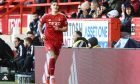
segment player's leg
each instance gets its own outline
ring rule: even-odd
[[[45,56],[46,58],[44,66],[44,73],[42,77],[42,80],[43,84],[49,84],[49,79],[50,77],[48,71],[48,63],[47,56],[48,58],[47,54],[48,55],[47,51]]]
[[[56,58],[55,60],[55,55],[53,50],[49,50],[48,53],[47,57],[48,67],[48,74],[50,75],[54,75],[55,64]]]
[[[47,59],[48,63],[48,73],[50,76],[50,84],[56,84],[54,83],[56,82],[51,80],[54,79],[54,73],[56,60],[56,56],[53,50],[49,50],[48,53],[49,55],[47,57],[48,61]]]
[[[55,70],[55,64],[59,55],[61,47],[62,46],[57,44],[54,48],[53,53],[54,54],[52,59],[51,57],[50,64],[48,65],[52,66],[52,70],[51,68],[52,72],[51,70],[52,73],[50,73],[50,84],[57,84],[55,82],[55,78],[54,74]]]
[[[55,61],[55,56],[53,55],[55,55],[53,51],[52,50],[48,50],[46,54],[46,59],[44,67],[45,72],[43,76],[43,83],[46,82],[46,84],[51,84],[49,83],[50,81],[50,76],[54,75],[55,62],[56,60]]]
[[[52,57],[53,53],[52,51],[51,53],[52,47],[52,45],[45,45],[46,51],[46,59],[44,67],[45,73],[43,75],[43,83],[50,84],[49,81],[50,77],[50,73],[49,69],[50,67],[49,66],[50,58]]]
[[[58,57],[60,51],[61,45],[56,45],[52,44],[54,45],[46,45],[46,51],[47,49],[46,58],[46,62],[45,67],[49,69],[45,69],[45,72],[47,77],[46,82],[48,81],[48,78],[50,78],[50,84],[55,84],[54,72],[55,70],[55,64]],[[49,84],[48,82],[47,84]],[[47,74],[47,72],[48,72],[48,73]]]
[[[45,66],[45,72],[46,84],[49,84],[50,74],[49,76],[48,69],[48,62],[49,64],[48,56],[50,56],[48,52],[46,54],[46,60],[44,68]]]

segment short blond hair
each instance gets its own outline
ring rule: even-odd
[[[81,9],[83,10],[91,8],[90,7],[90,3],[87,1],[83,2],[81,5]]]

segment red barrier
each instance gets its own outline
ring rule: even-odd
[[[140,41],[140,18],[133,18],[132,21],[132,28],[131,29],[132,33],[131,37],[136,40],[139,41]]]
[[[73,49],[63,48],[57,61],[56,66],[55,77],[56,75],[56,84],[140,84],[140,79],[139,81],[140,75],[140,55],[139,57],[140,50],[130,49]],[[42,81],[42,76],[44,71],[44,67],[45,55],[44,48],[38,48],[38,46],[35,50],[35,56],[36,56],[35,60],[36,84],[43,84]]]

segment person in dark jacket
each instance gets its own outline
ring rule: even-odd
[[[14,40],[14,42],[16,50],[16,58],[14,60],[16,66],[16,70],[20,72],[21,72],[22,66],[23,66],[26,55],[26,50],[23,43],[20,38],[16,37]]]
[[[98,46],[98,41],[96,37],[92,37],[88,39],[89,44],[89,48],[100,48],[99,44]]]
[[[131,33],[131,22],[132,18],[134,15],[134,10],[133,6],[129,3],[126,3],[124,4],[125,8],[125,18],[121,20],[121,32],[124,32]]]
[[[114,45],[114,48],[140,48],[140,42],[137,41],[131,38],[130,39],[130,35],[129,37],[127,36],[123,37],[121,37],[118,42]]]
[[[108,2],[103,2],[100,7],[101,9],[101,17],[103,18],[107,18],[107,14],[109,11],[109,6]]]
[[[27,50],[26,55],[26,56],[23,67],[22,66],[22,71],[25,72],[30,72],[31,70],[32,67],[33,69],[33,64],[34,50],[34,45],[32,43],[32,39],[30,37],[26,37],[24,40],[24,45],[26,48],[26,52]]]
[[[82,3],[81,6],[81,12],[83,13],[81,13],[79,18],[92,18],[91,14],[90,16],[89,13],[91,9],[90,8],[90,3],[87,1],[86,1]]]
[[[30,37],[32,40],[32,44],[35,46],[43,46],[43,40],[42,42],[39,36],[35,36],[33,32],[32,31],[28,31],[27,33],[27,37]]]
[[[87,42],[86,38],[82,37],[82,33],[79,31],[75,31],[73,35],[73,40],[74,42],[72,46],[73,48],[78,47],[88,47],[88,40]]]
[[[39,16],[38,13],[35,12],[33,15],[33,20],[34,21],[30,22],[29,26],[30,30],[31,31],[37,36],[39,36],[38,27]]]
[[[118,10],[116,11],[121,12],[121,7],[123,0],[108,0],[109,6],[109,10]]]
[[[5,41],[0,38],[0,57],[1,61],[0,62],[0,66],[3,66],[12,67],[11,64],[12,66],[12,62],[14,58],[14,54],[12,50],[8,44],[6,43],[5,42]]]
[[[14,54],[12,50],[8,44],[6,43],[5,42],[5,41],[0,38],[0,58],[2,59],[6,59],[10,60],[14,58]]]
[[[80,14],[81,15],[83,11],[81,9],[81,5],[78,5],[78,11],[77,12],[73,12],[71,16],[71,18],[80,18]]]

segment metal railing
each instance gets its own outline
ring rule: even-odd
[[[2,13],[0,16],[0,18],[3,18],[4,16],[5,20],[5,25],[4,25],[6,30],[8,31],[8,23],[9,15],[11,15],[13,11],[17,10],[18,8],[20,17],[21,20],[20,29],[20,34],[22,34],[22,26],[23,28],[22,24],[23,20],[22,17],[23,19],[23,14],[26,14],[23,12],[26,12],[22,9],[26,8],[24,9],[28,8],[26,9],[31,8],[32,10],[33,11],[29,13],[31,13],[35,12],[35,7],[40,6],[45,6],[47,8],[49,5],[50,7],[50,0],[46,0],[46,3],[35,3],[35,1],[33,0],[12,0],[8,1],[5,5],[0,6],[0,11],[6,10],[7,11],[3,12]],[[65,2],[61,3],[60,0],[57,0],[60,6],[64,6],[67,5],[65,6],[74,5],[78,5],[82,3],[80,2],[73,2],[70,0],[67,1],[69,2]],[[24,1],[25,3],[27,1],[34,1],[33,4],[24,5]],[[20,3],[16,5],[12,5],[13,2],[16,2],[17,1]],[[9,34],[7,33],[9,32],[5,33],[5,34]]]

